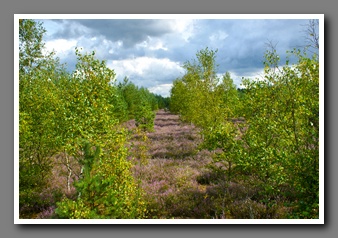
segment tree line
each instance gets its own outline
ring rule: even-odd
[[[275,48],[270,46],[265,53],[264,74],[262,78],[242,80],[242,89],[237,89],[228,71],[220,77],[216,74],[217,70],[216,57],[217,51],[206,48],[197,52],[196,58],[183,64],[186,71],[184,76],[175,80],[171,92],[170,110],[180,115],[182,120],[196,125],[201,128],[203,143],[200,149],[208,149],[215,152],[212,163],[208,166],[218,177],[218,182],[226,183],[226,188],[232,183],[239,183],[256,189],[257,193],[249,197],[252,201],[263,202],[268,208],[279,202],[283,202],[292,209],[290,218],[318,218],[319,214],[319,64],[318,55],[307,56],[307,48],[289,51],[286,62],[281,62]],[[291,64],[291,60],[296,62]]]
[[[46,31],[41,23],[27,19],[19,19],[19,202],[20,214],[39,212],[51,206],[56,206],[56,213],[59,218],[139,218],[145,216],[145,203],[141,200],[140,192],[130,170],[131,164],[127,159],[129,155],[126,143],[129,135],[127,130],[121,127],[122,123],[133,118],[141,130],[146,131],[153,130],[155,111],[162,108],[168,107],[168,99],[150,92],[145,88],[137,86],[125,78],[123,82],[117,82],[114,70],[108,68],[105,61],[98,60],[95,56],[95,52],[83,53],[81,49],[76,49],[77,62],[75,70],[70,73],[59,61],[54,52],[44,53],[44,47],[43,36]],[[65,198],[59,190],[49,191],[55,165],[55,156],[62,154],[61,162],[67,170],[66,176],[68,194]],[[70,196],[71,184],[75,179],[76,195]]]

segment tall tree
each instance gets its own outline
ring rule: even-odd
[[[50,157],[59,151],[61,147],[61,142],[57,125],[60,110],[62,103],[58,93],[58,87],[57,82],[60,78],[67,77],[67,74],[57,58],[53,58],[53,53],[44,53],[44,44],[42,40],[45,30],[42,26],[42,24],[32,20],[20,19],[19,22],[19,145],[20,149],[19,158],[19,168],[20,208],[25,207],[31,208],[35,205],[45,203],[38,196],[44,189],[50,175],[51,167],[51,161]]]
[[[220,120],[224,120],[224,117],[231,117],[233,113],[224,107],[225,104],[233,104],[235,99],[237,96],[236,88],[231,78],[229,73],[226,73],[221,80],[216,74],[217,70],[216,57],[217,50],[211,50],[206,48],[196,53],[196,60],[186,62],[183,66],[186,70],[186,74],[181,78],[174,81],[173,87],[171,90],[171,110],[181,114],[182,119],[193,123],[207,131],[210,127],[219,124]]]

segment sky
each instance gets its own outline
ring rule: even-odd
[[[268,41],[274,44],[282,60],[286,58],[286,51],[305,45],[305,30],[309,20],[309,16],[296,15],[282,16],[286,19],[273,19],[270,14],[265,20],[264,15],[253,16],[205,15],[162,15],[154,17],[153,15],[110,15],[101,17],[90,15],[60,18],[51,15],[43,19],[38,19],[47,31],[44,37],[45,46],[47,51],[55,51],[61,62],[67,64],[67,68],[71,73],[75,68],[76,60],[75,47],[83,48],[83,53],[95,51],[96,58],[106,61],[108,67],[114,69],[117,81],[122,81],[125,76],[137,86],[148,88],[150,92],[161,95],[165,97],[169,96],[173,80],[181,77],[186,73],[182,66],[185,62],[195,60],[197,52],[207,47],[212,50],[217,50],[216,62],[218,65],[217,72],[219,76],[229,71],[236,85],[240,87],[242,77],[249,78],[255,78],[262,75],[264,55]],[[281,18],[277,14],[275,18]]]

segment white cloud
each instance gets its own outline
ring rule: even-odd
[[[225,39],[229,36],[225,31],[219,30],[209,36],[210,46],[217,49],[218,48],[223,48],[225,45]]]
[[[155,94],[162,95],[164,97],[169,97],[170,95],[170,91],[172,87],[173,84],[159,84],[161,85],[157,85],[153,87],[148,88],[150,92],[154,93]]]
[[[212,42],[217,42],[225,40],[229,35],[225,32],[220,30],[219,31],[211,35],[209,38]]]
[[[161,49],[167,51],[168,49],[168,48],[164,46],[164,41],[159,39],[160,38],[155,38],[148,36],[146,40],[140,43],[136,44],[136,48],[141,48],[148,49],[152,51],[153,51]]]
[[[149,49],[152,50],[157,50],[161,49],[167,51],[168,49],[168,48],[164,46],[162,41],[161,40],[157,40],[154,42],[150,45],[149,44]]]
[[[56,40],[48,41],[46,42],[45,46],[47,51],[50,52],[54,50],[55,51],[57,56],[67,55],[70,52],[68,51],[73,51],[74,47],[77,45],[77,41],[75,40],[57,39]]]
[[[175,32],[176,36],[180,36],[185,42],[189,42],[189,40],[192,36],[193,37],[196,25],[195,24],[196,20],[194,19],[174,19],[176,20],[171,20],[170,24],[172,29],[173,29],[173,32]]]
[[[183,73],[183,69],[181,67],[178,62],[171,61],[167,58],[159,59],[161,58],[141,57],[129,59],[121,60],[112,60],[106,64],[115,71],[118,79],[122,79],[126,76],[130,79],[137,84],[141,82],[143,86],[148,87],[152,87],[158,84],[164,83],[168,81],[172,81]]]
[[[139,57],[137,58],[121,60],[114,60],[109,63],[108,61],[108,66],[114,69],[117,73],[132,74],[137,74],[142,75],[147,72],[152,71],[162,71],[162,72],[167,70],[170,71],[172,70],[177,71],[181,71],[182,68],[181,68],[177,62],[170,61],[168,58],[160,59],[156,58],[144,57]]]

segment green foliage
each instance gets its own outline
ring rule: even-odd
[[[218,87],[219,93],[220,94],[222,99],[220,103],[221,103],[221,107],[225,118],[229,119],[240,116],[241,110],[241,106],[242,106],[239,99],[239,94],[235,84],[234,84],[230,74],[231,73],[227,72],[222,76],[222,80],[221,83]]]
[[[207,145],[222,149],[221,154],[216,157],[214,163],[221,162],[229,164],[225,167],[229,181],[236,175],[238,180],[253,175],[257,180],[254,186],[262,190],[260,198],[267,201],[274,198],[282,196],[287,199],[302,201],[302,207],[294,200],[294,213],[302,214],[301,218],[318,218],[318,209],[312,209],[313,206],[318,206],[319,200],[318,194],[319,188],[319,78],[319,64],[315,56],[311,59],[306,57],[306,54],[295,50],[292,54],[298,58],[298,62],[290,67],[287,62],[281,69],[278,65],[279,58],[274,51],[266,53],[265,78],[256,80],[244,80],[245,93],[241,100],[243,106],[238,110],[245,117],[245,122],[239,123],[228,123],[222,124],[214,130],[208,136],[205,141]],[[232,163],[235,167],[235,175],[231,167]],[[310,208],[311,212],[303,213]],[[294,197],[288,197],[291,192]]]
[[[237,155],[236,131],[229,122],[234,116],[238,114],[239,102],[237,90],[231,78],[230,73],[226,72],[221,79],[216,76],[216,65],[215,60],[217,51],[206,49],[200,51],[196,54],[198,61],[193,63],[187,62],[184,66],[187,72],[182,79],[177,79],[174,83],[171,92],[171,102],[170,107],[171,111],[175,112],[180,114],[183,120],[189,121],[202,128],[202,134],[204,138],[204,143],[202,147],[212,150],[220,147],[224,152],[216,154],[214,163],[222,164],[223,169],[226,168],[228,178],[232,177],[233,158],[227,154]],[[219,173],[219,166],[212,166],[214,171]]]
[[[90,143],[86,142],[83,148],[84,156],[84,158],[83,159],[79,161],[82,166],[82,173],[84,174],[84,178],[90,178],[90,173],[92,169],[94,161],[98,158],[101,151],[100,147],[95,148],[95,151],[93,152],[91,151],[91,147]]]
[[[155,114],[151,109],[149,105],[145,102],[141,102],[138,108],[138,110],[135,116],[136,125],[145,131],[153,131],[154,129],[154,124]]]
[[[58,59],[54,59],[51,54],[43,55],[42,52],[44,45],[42,42],[42,36],[45,31],[41,25],[31,20],[20,20],[19,29],[19,46],[20,50],[19,69],[19,149],[19,187],[20,189],[19,202],[20,209],[24,206],[32,206],[37,203],[41,203],[39,195],[47,185],[52,166],[51,157],[61,149],[61,141],[56,126],[59,120],[59,112],[61,101],[59,97],[57,87],[53,81],[56,78],[60,78],[64,77],[64,70],[62,65],[60,65]]]
[[[243,89],[237,91],[228,72],[224,75],[221,82],[215,75],[215,52],[207,49],[197,53],[198,64],[187,62],[184,66],[187,72],[182,79],[175,80],[171,92],[171,102],[170,107],[173,112],[179,113],[184,120],[192,122],[202,128],[204,139],[202,147],[211,150],[215,150],[215,155],[209,167],[216,174],[221,175],[223,171],[226,184],[236,181],[256,181],[250,184],[259,192],[255,195],[258,201],[270,206],[272,201],[282,198],[290,202],[294,217],[309,218],[318,218],[319,190],[319,63],[316,54],[311,58],[299,50],[292,51],[284,66],[280,67],[279,57],[274,49],[265,53],[265,74],[264,78],[253,80],[243,79]],[[289,65],[292,56],[298,61],[294,65]]]
[[[127,121],[129,119],[128,114],[128,105],[121,90],[117,87],[113,87],[112,90],[111,100],[110,104],[114,105],[113,113],[120,123],[123,122]]]
[[[93,152],[88,143],[84,147],[84,160],[83,158],[84,169],[83,178],[78,181],[75,185],[79,195],[75,201],[69,199],[65,199],[57,204],[56,214],[61,218],[80,219],[102,219],[106,218],[110,219],[129,218],[144,218],[146,209],[145,204],[141,199],[140,192],[134,179],[131,173],[131,163],[126,160],[128,152],[124,145],[126,137],[124,132],[114,135],[101,151],[98,146]]]
[[[180,114],[182,118],[185,113],[186,115],[186,108],[187,110],[189,104],[188,102],[188,98],[186,94],[186,89],[185,85],[182,80],[183,79],[177,79],[173,81],[173,87],[171,88],[170,95],[170,111],[173,113]]]
[[[268,52],[266,57],[267,61],[266,65],[265,80],[260,82],[246,83],[248,90],[246,108],[251,108],[245,116],[250,126],[245,138],[250,147],[254,147],[257,157],[264,158],[267,164],[266,170],[269,170],[269,176],[276,177],[271,179],[279,183],[288,183],[295,188],[303,196],[316,199],[318,188],[319,144],[318,140],[319,134],[319,63],[315,58],[309,59],[299,51],[293,51],[294,55],[298,58],[298,62],[291,67],[287,65],[281,69],[277,67],[272,68],[271,65],[275,63],[276,55],[273,53]]]
[[[77,200],[66,199],[60,203],[57,212],[60,217],[67,218],[135,218],[142,217],[145,211],[144,203],[141,199],[140,192],[130,171],[132,166],[127,161],[128,152],[125,146],[126,142],[126,133],[117,129],[118,123],[127,119],[127,104],[122,92],[115,85],[115,72],[107,67],[105,61],[101,61],[95,58],[95,53],[83,54],[77,48],[76,53],[78,60],[75,71],[71,74],[67,73],[57,59],[53,58],[53,54],[42,54],[43,48],[42,36],[45,31],[40,23],[29,20],[20,20],[20,63],[19,86],[19,146],[20,150],[19,159],[19,202],[20,208],[30,208],[39,210],[47,201],[41,194],[49,188],[55,161],[54,156],[61,152],[72,158],[83,166],[83,177],[75,184],[80,196]],[[73,172],[67,159],[65,163],[69,174]],[[98,149],[92,152],[90,145],[94,145]],[[80,151],[84,153],[83,159]]]
[[[125,160],[128,154],[125,145],[125,140],[126,136],[124,132],[118,132],[115,126],[117,122],[114,112],[114,107],[111,103],[112,93],[116,91],[111,84],[116,74],[111,70],[107,68],[104,61],[99,61],[94,58],[94,53],[83,55],[77,52],[79,62],[70,82],[76,87],[69,87],[68,102],[65,110],[69,117],[64,126],[69,128],[68,132],[67,153],[77,156],[81,141],[86,140],[91,144],[85,144],[84,149],[84,159],[79,161],[83,166],[83,177],[75,186],[81,196],[74,202],[65,201],[58,204],[57,214],[64,218],[134,218],[142,215],[141,207],[142,203],[135,198],[137,192],[130,169],[130,164]],[[89,145],[94,143],[97,149],[94,153],[90,151]],[[71,209],[80,209],[80,213]]]
[[[20,73],[28,73],[32,70],[39,66],[40,61],[45,57],[42,53],[42,49],[44,48],[44,44],[42,41],[43,34],[47,31],[42,27],[42,24],[29,19],[19,19],[19,65]]]
[[[129,79],[125,77],[123,83],[119,83],[118,87],[122,94],[127,106],[128,115],[128,119],[131,119],[135,117],[135,114],[137,110],[137,106],[139,98],[138,88],[136,85],[129,81]]]
[[[126,77],[123,82],[118,85],[119,88],[123,95],[127,105],[129,114],[129,119],[135,118],[136,124],[139,127],[144,130],[152,131],[154,126],[155,113],[153,112],[158,109],[158,101],[155,95],[151,93],[143,87],[139,88],[128,80]]]
[[[225,122],[214,127],[209,130],[204,139],[203,147],[210,150],[214,150],[220,148],[221,150],[220,152],[216,152],[212,162],[214,163],[209,166],[215,172],[219,174],[221,170],[225,171],[227,181],[231,181],[233,176],[233,167],[237,161],[238,157],[242,155],[239,153],[241,144],[239,142],[236,138],[238,136],[238,132],[231,122],[225,121]],[[215,166],[216,162],[219,166]]]
[[[156,99],[158,105],[158,109],[168,109],[170,104],[170,98],[168,97],[163,97],[160,95],[155,95],[155,99]]]
[[[145,131],[152,131],[154,127],[154,124],[155,114],[152,110],[151,105],[147,99],[147,91],[144,91],[143,95],[141,95],[140,100],[137,106],[137,110],[135,114],[135,117],[136,125]]]
[[[207,48],[196,53],[197,62],[186,62],[183,67],[187,70],[186,74],[180,79],[174,81],[171,93],[170,110],[175,113],[179,113],[183,120],[194,123],[195,124],[203,129],[206,134],[209,128],[219,124],[225,118],[230,118],[233,114],[233,109],[232,109],[237,101],[237,95],[236,88],[228,72],[223,75],[222,79],[218,78],[216,74],[216,70],[217,66],[215,60],[217,51],[210,50]]]

